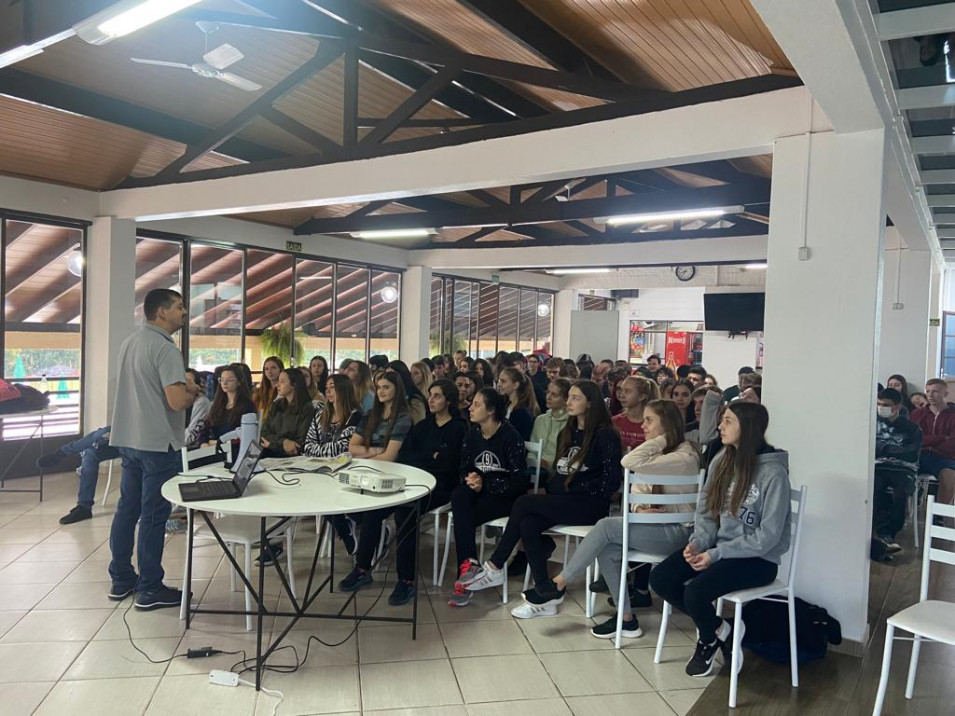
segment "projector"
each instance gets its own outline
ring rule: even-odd
[[[391,477],[382,475],[362,474],[357,473],[339,473],[338,478],[340,483],[344,486],[363,490],[376,493],[391,493],[401,491],[405,488],[406,479],[402,477]]]

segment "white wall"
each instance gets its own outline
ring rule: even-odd
[[[706,331],[703,337],[703,364],[707,371],[716,377],[721,388],[725,389],[737,384],[739,368],[744,366],[755,367],[758,347],[758,339],[755,333],[747,336],[739,335],[731,339],[726,332]]]
[[[578,311],[571,312],[569,353],[565,356],[576,360],[577,356],[583,353],[589,353],[594,360],[598,361],[618,355],[618,340],[617,329],[619,322],[619,311]]]
[[[932,254],[928,251],[916,251],[902,248],[886,249],[884,262],[882,314],[879,350],[879,379],[884,383],[888,376],[897,373],[905,376],[911,386],[922,386],[927,377],[929,334],[928,321],[930,317],[937,317],[931,307]],[[886,229],[888,239],[889,233],[897,233],[893,226]],[[899,303],[903,306],[900,310],[893,306]]]

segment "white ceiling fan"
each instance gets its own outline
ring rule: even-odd
[[[249,92],[255,92],[261,90],[262,86],[255,82],[230,72],[222,71],[244,58],[243,53],[233,46],[226,43],[210,51],[208,49],[208,44],[209,35],[218,30],[218,24],[199,21],[197,25],[205,36],[205,53],[202,58],[202,62],[191,64],[136,58],[130,58],[134,63],[188,70],[203,78],[214,79],[224,82],[239,89]]]

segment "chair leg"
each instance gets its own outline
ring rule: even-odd
[[[791,683],[793,687],[798,687],[799,683],[798,660],[797,656],[798,650],[795,613],[795,595],[790,591],[788,595],[788,610],[789,630],[790,650],[791,672]]]
[[[453,517],[449,512],[446,529],[444,548],[444,553],[442,559],[440,571],[438,577],[438,585],[443,585],[444,577],[446,570],[450,549],[450,544],[452,532],[453,521]]]
[[[739,663],[741,658],[741,653],[742,605],[737,603],[735,607],[733,638],[730,679],[729,708],[735,708],[737,704],[738,680]]]
[[[719,617],[723,618],[723,601],[722,597],[718,597],[716,605],[716,613]]]
[[[910,700],[913,696],[919,657],[922,640],[921,636],[916,635],[913,642],[906,688],[905,698]]]
[[[589,589],[585,595],[585,616],[591,619],[593,615]],[[589,585],[591,581],[591,566],[588,564],[585,575],[585,584]]]
[[[586,596],[588,607],[591,616],[591,618],[595,610],[596,598],[596,593],[591,591],[588,585]],[[600,579],[600,571],[599,562],[595,560],[594,563],[594,582]]]
[[[568,534],[564,541],[564,547],[563,564],[566,565],[569,560],[569,552],[570,538]]]
[[[615,642],[615,648],[619,650],[622,644],[622,634],[624,605],[629,606],[629,596],[627,593],[627,568],[628,564],[625,559],[621,565],[620,584],[617,597],[616,629]]]
[[[326,522],[322,545],[320,547],[320,558],[329,558],[331,554],[331,540],[334,539],[333,531],[333,527],[330,520],[327,520],[323,517],[318,518]]]
[[[188,607],[188,590],[187,586],[188,576],[187,572],[189,561],[189,545],[188,534],[185,543],[185,557],[183,569],[183,587],[182,591],[183,595],[181,600],[180,609],[180,620],[185,620]]]
[[[659,664],[662,660],[662,652],[666,636],[670,614],[672,609],[671,605],[664,600],[662,612],[662,617],[661,622],[654,658],[654,663]]]
[[[880,716],[883,708],[889,675],[895,629],[893,625],[887,623],[881,674],[875,704],[873,710],[873,716]]]
[[[910,498],[912,509],[913,537],[915,550],[919,550],[920,546],[919,541],[918,514],[918,487]]]
[[[230,566],[229,572],[230,576],[230,592],[238,592],[236,571]],[[232,543],[230,546],[233,559],[238,560],[237,549],[236,543]]]
[[[432,581],[433,587],[438,588],[439,555],[440,535],[440,513],[435,513],[434,516],[433,541],[433,566]]]
[[[480,537],[479,556],[479,561],[482,567],[483,567],[485,559],[485,529],[483,525],[478,528]]]
[[[509,596],[508,593],[508,576],[507,572],[508,566],[506,562],[500,567],[504,572],[504,576],[502,592],[502,603],[507,604]]]
[[[244,567],[247,580],[252,578],[252,561],[251,557],[252,549],[252,542],[246,542],[243,544],[244,550]],[[246,612],[251,612],[251,594],[248,588],[244,586]],[[246,631],[253,631],[252,614],[246,614]],[[259,594],[260,599],[264,599],[264,594]],[[261,565],[259,569],[265,569]]]

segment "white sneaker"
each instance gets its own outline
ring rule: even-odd
[[[477,591],[503,585],[506,575],[506,569],[495,570],[491,567],[489,562],[485,562],[480,571],[469,582],[462,582],[462,587],[471,591]]]
[[[552,604],[543,606],[538,606],[525,602],[511,610],[512,616],[521,619],[529,619],[537,617],[556,616],[558,612],[556,605]]]

